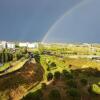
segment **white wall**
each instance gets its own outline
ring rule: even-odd
[[[7,48],[15,48],[15,44],[13,43],[7,43]]]
[[[19,46],[22,47],[27,47],[28,43],[19,43]]]
[[[39,47],[38,46],[38,44],[36,43],[30,43],[26,42],[28,43],[19,43],[19,46],[22,47],[35,48]]]
[[[8,42],[5,41],[3,41],[1,42],[2,48],[6,48],[6,43]]]
[[[28,46],[28,48],[37,48],[37,43],[29,43]]]

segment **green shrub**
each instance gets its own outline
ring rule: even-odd
[[[38,53],[34,55],[35,61],[38,63],[40,63],[40,55]]]
[[[80,97],[80,95],[79,91],[75,88],[72,88],[68,90],[68,94],[73,97],[75,98]]]
[[[56,63],[54,62],[53,62],[49,64],[49,67],[52,68],[56,67]]]
[[[51,68],[47,67],[47,71],[50,71],[50,69]]]
[[[63,77],[69,79],[73,79],[73,75],[69,72],[67,70],[63,70],[62,75],[63,73]]]
[[[49,95],[49,100],[61,100],[61,98],[60,94],[58,90],[52,90]]]
[[[67,81],[67,85],[72,88],[77,88],[77,84],[75,80],[71,79]]]
[[[96,84],[93,84],[91,87],[91,89],[92,93],[100,95],[100,86]]]
[[[82,84],[83,85],[87,85],[88,81],[87,83],[87,79],[83,79],[85,78],[81,79],[80,81]]]
[[[60,79],[61,73],[58,71],[57,70],[54,74],[54,79]]]
[[[47,86],[46,83],[42,83],[41,86],[42,89],[46,89]]]
[[[53,79],[53,74],[52,73],[48,73],[47,78],[48,82],[49,81]]]
[[[37,90],[36,92],[27,94],[25,97],[24,96],[22,100],[44,100],[42,98],[43,94],[42,94],[41,90]]]

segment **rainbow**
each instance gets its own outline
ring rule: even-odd
[[[49,36],[52,32],[57,26],[59,23],[60,25],[60,23],[64,18],[68,16],[73,12],[81,7],[87,5],[85,4],[91,3],[89,2],[93,0],[84,0],[82,1],[74,6],[74,7],[67,11],[54,23],[49,29],[43,38],[41,42],[44,43],[45,43],[48,37],[51,38]]]

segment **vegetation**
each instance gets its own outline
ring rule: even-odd
[[[100,78],[100,63],[97,59],[92,59],[91,56],[95,53],[95,55],[100,55],[100,45],[96,50],[96,51],[91,52],[88,47],[83,47],[79,45],[70,46],[68,45],[61,45],[63,46],[56,44],[48,45],[44,45],[40,43],[39,42],[39,47],[40,48],[32,50],[34,49],[29,50],[28,48],[20,48],[16,46],[17,49],[15,51],[11,50],[3,50],[0,54],[0,61],[3,65],[0,67],[0,71],[5,71],[5,69],[9,68],[10,64],[16,63],[14,67],[9,69],[8,72],[12,72],[11,73],[3,75],[1,73],[0,84],[0,96],[1,96],[6,92],[10,90],[12,90],[11,91],[8,97],[16,97],[11,95],[14,94],[23,96],[24,92],[27,96],[24,96],[22,100],[66,100],[67,97],[68,99],[69,100],[80,100],[80,98],[83,100],[91,100],[92,97],[93,99],[94,100],[99,100],[100,96],[100,82],[99,84]],[[25,62],[28,58],[28,61],[26,67],[18,68],[17,64],[20,64],[20,61],[21,63],[23,58]],[[7,100],[7,97],[6,99],[3,100]],[[17,71],[14,70],[17,69]],[[6,95],[8,95],[7,92]],[[1,78],[4,77],[6,78]],[[14,93],[11,92],[13,91]]]
[[[61,100],[61,98],[60,94],[58,90],[52,90],[49,95],[49,100]]]
[[[72,88],[68,90],[68,94],[73,97],[74,100],[78,100],[79,97],[80,99],[80,95],[79,91],[75,88]]]
[[[22,100],[42,100],[42,94],[41,90],[37,90],[37,91],[33,93],[29,93],[25,98],[24,96]]]
[[[40,63],[40,55],[38,53],[34,55],[35,61],[38,63]]]
[[[42,83],[41,86],[42,89],[46,89],[46,85],[47,87],[46,83]]]
[[[69,88],[77,88],[77,84],[75,80],[71,79],[67,81],[67,86],[68,84]]]
[[[48,73],[47,78],[48,82],[49,81],[53,79],[53,74],[52,73]]]
[[[84,85],[87,85],[88,81],[87,83],[87,79],[84,78],[79,81]]]
[[[92,84],[91,89],[91,93],[92,91],[95,95],[96,94],[100,95],[100,86],[97,84]]]
[[[54,73],[54,79],[60,79],[61,74],[60,73],[59,71],[58,71]]]
[[[9,53],[5,51],[4,50],[1,54],[0,52],[0,63],[5,63],[13,60],[13,54]]]
[[[73,77],[73,75],[69,72],[67,70],[63,70],[63,74],[64,78],[68,79],[72,79]]]

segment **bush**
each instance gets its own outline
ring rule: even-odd
[[[58,90],[52,90],[49,95],[49,100],[61,100],[61,98],[60,94]]]
[[[73,78],[73,75],[69,72],[67,70],[63,70],[63,73],[62,71],[64,78],[71,79]]]
[[[28,59],[29,58],[29,54],[28,53],[24,55],[25,59]]]
[[[62,72],[65,77],[66,75],[66,74],[70,73],[66,70],[63,70]]]
[[[42,83],[41,86],[42,89],[46,89],[46,85],[47,87],[46,83]]]
[[[42,98],[43,94],[42,94],[41,90],[37,90],[36,92],[32,93],[30,93],[24,97],[23,98],[22,100],[44,100]]]
[[[79,91],[75,88],[70,88],[72,89],[68,90],[68,94],[73,97],[75,98],[80,97],[80,95]]]
[[[77,84],[75,80],[71,79],[67,81],[67,85],[72,88],[77,88]]]
[[[58,71],[54,73],[54,78],[56,79],[60,79],[60,77],[61,73]]]
[[[40,55],[38,53],[34,55],[35,61],[38,63],[40,63]]]
[[[47,71],[50,71],[50,68],[48,66]]]
[[[52,80],[53,76],[53,74],[52,73],[48,73],[47,78],[48,81]]]
[[[8,52],[3,52],[1,53],[0,54],[0,63],[3,63],[8,62],[13,60],[13,54],[12,54]]]
[[[94,84],[90,86],[90,92],[92,92],[92,93],[100,95],[100,86],[96,84]]]
[[[81,79],[80,81],[83,85],[87,85],[87,83],[88,83],[86,79]]]
[[[71,66],[73,65],[69,64],[69,68],[73,67]]]
[[[56,63],[54,62],[53,61],[50,65],[50,67],[56,67]]]
[[[96,70],[94,74],[95,77],[100,77],[100,71]]]

